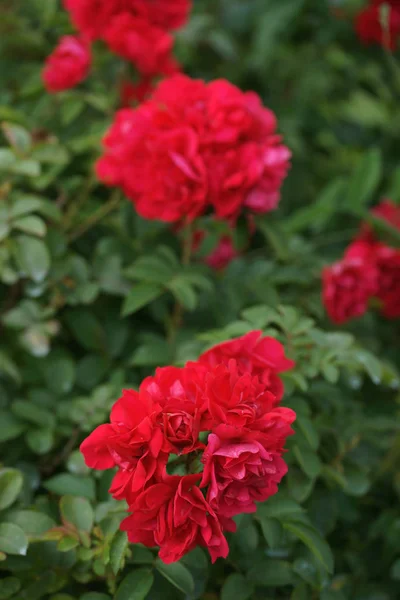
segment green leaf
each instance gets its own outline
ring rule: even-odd
[[[270,62],[278,45],[278,43],[288,30],[295,21],[297,16],[301,10],[303,5],[303,0],[281,0],[277,4],[275,0],[264,0],[263,5],[263,10],[256,22],[256,28],[250,56],[250,63],[251,67],[265,72],[266,67]]]
[[[14,414],[22,419],[33,423],[38,426],[52,429],[55,425],[55,416],[48,410],[32,402],[25,400],[15,400],[11,407]]]
[[[35,238],[21,235],[17,239],[17,245],[16,249],[17,259],[20,267],[25,274],[30,277],[36,282],[40,283],[44,280],[50,268],[50,255],[44,242]]]
[[[54,432],[50,429],[41,428],[39,429],[33,429],[28,431],[26,435],[26,441],[32,451],[39,455],[43,455],[47,453],[52,447],[54,443]]]
[[[83,347],[89,350],[100,350],[104,351],[106,347],[106,340],[105,333],[99,320],[87,309],[74,309],[67,312],[65,316],[65,321],[75,337]]]
[[[89,477],[81,477],[69,474],[59,474],[49,479],[43,484],[45,488],[54,493],[61,496],[68,494],[75,496],[81,496],[90,500],[95,500],[95,487],[93,479]]]
[[[304,512],[304,509],[296,502],[280,493],[279,493],[258,506],[257,514],[262,518],[266,517],[282,519],[291,515],[300,514]]]
[[[11,146],[15,149],[18,154],[26,154],[29,150],[32,144],[32,138],[29,132],[23,127],[17,124],[4,122],[2,125],[2,129],[6,138]]]
[[[6,600],[10,598],[16,594],[20,590],[21,586],[21,582],[15,577],[6,577],[1,580],[0,589],[0,600]]]
[[[355,497],[364,496],[370,487],[371,483],[367,475],[362,471],[355,467],[346,467],[344,472],[345,480],[345,486],[344,488],[348,495],[355,496]]]
[[[123,305],[122,312],[122,316],[124,317],[137,311],[145,306],[163,294],[164,292],[163,288],[159,285],[154,283],[141,283],[134,286],[126,298]]]
[[[50,529],[55,526],[55,521],[46,514],[33,510],[17,510],[7,514],[7,520],[21,528],[30,539],[39,538]]]
[[[154,576],[150,570],[145,568],[141,568],[132,572],[124,578],[117,590],[114,600],[143,600],[145,599],[153,584]]]
[[[10,219],[16,219],[28,214],[36,211],[40,209],[42,201],[40,197],[35,196],[26,194],[18,197],[13,203],[11,207],[10,214]]]
[[[126,551],[128,547],[128,540],[126,532],[122,531],[118,531],[114,537],[111,543],[110,552],[110,560],[111,568],[116,575],[123,567],[125,560]]]
[[[283,529],[281,523],[277,519],[273,518],[264,518],[260,521],[263,534],[267,542],[269,547],[273,549],[277,548],[281,544]]]
[[[0,523],[0,551],[9,554],[25,556],[28,548],[28,540],[23,530],[15,524],[9,523]]]
[[[196,308],[197,302],[197,296],[190,283],[182,276],[180,277],[176,277],[167,284],[167,288],[171,291],[175,298],[178,303],[182,304],[187,310],[192,311]]]
[[[0,469],[0,510],[4,510],[13,504],[21,491],[23,483],[23,477],[20,471],[10,468]]]
[[[18,419],[11,413],[5,410],[0,410],[0,443],[13,439],[19,436],[24,430],[27,426],[22,421]]]
[[[236,573],[231,575],[226,579],[221,591],[221,600],[248,600],[252,595],[254,591],[254,587],[251,581],[249,581],[241,574]]]
[[[192,596],[194,592],[194,581],[190,572],[183,564],[179,563],[166,564],[158,558],[154,564],[157,570],[172,584],[181,591],[189,596]]]
[[[60,503],[60,510],[63,522],[72,524],[76,527],[78,531],[85,531],[90,532],[92,529],[94,521],[94,513],[91,505],[87,499],[69,495],[61,498]]]
[[[319,436],[317,431],[310,419],[302,415],[298,415],[296,419],[295,425],[299,428],[304,435],[313,450],[317,450],[319,445]]]
[[[382,166],[382,159],[380,150],[373,148],[363,156],[358,165],[350,180],[344,208],[357,214],[361,213],[363,208],[367,205],[374,194],[381,178]]]
[[[48,388],[56,394],[67,394],[72,390],[75,380],[76,375],[74,362],[70,358],[59,356],[58,357],[50,358],[45,362],[45,377]]]
[[[293,452],[300,466],[306,475],[312,479],[316,477],[320,474],[322,466],[321,461],[316,453],[308,448],[302,447],[295,445],[293,449]]]
[[[288,521],[283,524],[283,528],[290,532],[300,539],[309,549],[320,563],[329,573],[333,572],[334,565],[332,552],[329,546],[326,542],[315,529],[300,522],[292,522]]]
[[[13,222],[13,227],[22,231],[25,233],[33,235],[40,237],[44,237],[46,233],[46,226],[43,220],[38,217],[32,215],[28,215],[18,219]]]
[[[258,562],[247,572],[247,579],[257,586],[276,587],[291,585],[294,579],[291,564],[285,561],[270,559],[264,559]]]

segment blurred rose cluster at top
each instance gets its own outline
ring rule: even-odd
[[[362,10],[357,16],[356,21],[356,28],[359,38],[366,44],[379,44],[392,51],[396,49],[400,35],[400,0],[369,0],[368,4]]]
[[[47,59],[43,75],[44,82],[48,91],[54,93],[73,87],[85,79],[90,71],[91,63],[91,44],[98,40],[104,42],[112,52],[133,64],[142,78],[138,90],[138,95],[149,86],[153,77],[170,75],[179,71],[179,67],[173,56],[174,39],[172,33],[187,22],[191,7],[191,0],[64,0],[64,7],[68,11],[72,23],[78,32],[77,36],[64,36],[51,56]],[[131,93],[137,88],[130,88]]]
[[[346,249],[343,259],[325,269],[323,275],[323,298],[326,309],[331,319],[338,324],[344,323],[350,319],[362,316],[367,310],[371,303],[379,307],[384,317],[391,319],[400,317],[400,249],[390,247],[377,239],[371,227],[367,224],[363,224],[357,237]],[[394,227],[400,230],[400,207],[388,200],[383,200],[381,204],[372,210],[373,215]]]

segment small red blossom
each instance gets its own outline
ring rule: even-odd
[[[164,470],[168,457],[163,433],[157,425],[157,420],[162,412],[161,407],[155,404],[150,395],[144,393],[140,394],[132,390],[125,390],[121,398],[114,404],[111,413],[110,424],[101,425],[90,434],[82,444],[80,448],[89,467],[102,470],[117,466],[118,471],[109,490],[116,499],[126,498],[130,502],[151,482],[153,478]]]
[[[387,318],[392,319],[400,317],[400,250],[388,247],[382,244],[378,244],[375,250],[375,262],[378,272],[378,283],[376,296],[382,302],[382,314]]]
[[[375,293],[377,288],[377,271],[373,261],[368,261],[369,251],[366,244],[364,248],[359,244],[358,248],[352,247],[346,258],[324,269],[322,277],[323,283],[323,302],[330,317],[336,324],[341,324],[352,318],[359,317],[366,312],[369,300]]]
[[[177,70],[177,65],[172,57],[173,39],[169,33],[152,24],[144,18],[134,16],[127,12],[121,12],[112,19],[104,34],[104,40],[112,51],[134,64],[139,72],[146,77],[162,74],[171,74]]]
[[[232,517],[239,514],[255,512],[256,508],[255,502],[263,502],[278,491],[278,485],[287,471],[287,466],[279,452],[270,450],[264,445],[269,439],[256,432],[248,430],[239,431],[221,424],[208,439],[208,444],[203,456],[204,470],[201,485],[205,486],[209,485],[207,499],[217,513],[226,517]]]
[[[276,339],[268,336],[262,337],[262,331],[253,331],[241,337],[219,344],[202,354],[199,359],[200,364],[212,366],[216,366],[221,363],[227,365],[230,359],[235,359],[241,373],[249,372],[250,374],[262,377],[267,387],[276,396],[276,402],[280,401],[284,392],[283,384],[278,375],[294,367],[294,362],[286,357],[283,345]]]
[[[142,543],[147,546],[160,546],[160,558],[167,564],[177,561],[185,554],[199,545],[208,549],[213,563],[219,557],[225,558],[228,554],[229,548],[216,514],[206,500],[197,485],[200,475],[190,475],[183,477],[169,477],[162,483],[156,484],[147,490],[138,498],[132,515],[126,518],[121,525],[122,530],[127,531],[129,541],[136,543]]]
[[[146,218],[172,222],[191,220],[212,209],[218,217],[234,222],[242,211],[267,212],[277,207],[280,195],[280,188],[289,168],[290,153],[276,133],[276,119],[272,112],[263,107],[255,94],[242,92],[234,86],[223,80],[207,84],[182,75],[176,75],[160,83],[149,101],[137,108],[120,112],[104,141],[105,152],[97,167],[98,177],[107,184],[119,186],[132,201],[140,215]],[[117,44],[123,43],[123,37],[116,36]]]
[[[55,93],[63,91],[74,87],[83,81],[87,76],[89,72],[91,64],[91,56],[89,46],[82,40],[74,36],[65,36],[61,38],[57,47],[47,59],[45,65],[42,75],[45,86],[48,92]]]
[[[361,41],[366,44],[370,44],[374,43],[379,44],[391,50],[395,50],[400,36],[400,4],[398,0],[370,0],[369,5],[358,14],[355,25],[357,33]],[[386,32],[382,22],[382,9],[385,4],[389,10],[388,28]]]

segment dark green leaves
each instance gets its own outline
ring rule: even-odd
[[[115,600],[144,600],[151,588],[154,580],[154,577],[150,570],[142,568],[144,569],[139,569],[132,572],[126,576],[118,588],[115,598]]]
[[[161,574],[164,577],[173,585],[189,597],[193,595],[194,589],[194,583],[193,578],[189,570],[181,563],[166,564],[159,559],[155,560],[155,567]]]
[[[50,268],[50,255],[44,242],[33,237],[24,236],[20,235],[16,241],[16,254],[19,265],[23,273],[38,283],[44,280]]]
[[[4,522],[0,524],[0,552],[4,552],[6,554],[18,555],[25,556],[28,546],[28,540],[23,530],[15,524]]]
[[[89,502],[86,498],[82,498],[71,496],[64,496],[60,502],[60,510],[62,518],[65,523],[69,523],[75,526],[78,531],[83,531],[90,532],[93,526],[94,517],[93,510]]]
[[[288,521],[284,523],[283,527],[301,540],[309,549],[320,563],[329,573],[333,573],[333,565],[334,565],[332,553],[327,543],[314,528],[297,521]]]
[[[248,581],[243,575],[239,574],[231,574],[226,580],[222,588],[221,593],[221,600],[248,600],[253,595],[254,589],[251,581]]]
[[[23,478],[21,472],[15,469],[0,469],[0,511],[5,509],[11,506],[17,498],[22,488],[23,482]]]
[[[347,194],[345,201],[345,208],[361,216],[363,208],[370,202],[380,181],[382,168],[382,156],[378,149],[374,148],[365,153],[360,161],[349,182]]]
[[[160,285],[153,283],[148,283],[144,282],[134,286],[124,301],[122,312],[122,316],[126,316],[135,312],[142,308],[163,294],[164,290]]]

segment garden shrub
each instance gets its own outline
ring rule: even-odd
[[[175,0],[164,14],[162,0],[149,13],[113,15],[117,2],[103,1],[89,16],[79,12],[79,0],[1,0],[0,15],[0,598],[15,600],[131,600],[186,599],[397,600],[399,593],[400,567],[399,275],[400,231],[399,115],[400,69],[395,53],[400,21],[396,1],[320,0],[196,0],[188,17],[189,2]],[[110,420],[110,411],[124,389],[135,390],[154,373],[180,373],[212,347],[253,333],[277,339],[287,359],[284,368],[267,366],[275,386],[260,373],[251,373],[280,404],[281,414],[296,416],[282,456],[288,473],[255,512],[234,513],[237,530],[225,533],[229,548],[214,564],[199,544],[173,563],[157,547],[129,543],[123,522],[129,505],[108,493],[116,470],[85,464],[85,439]],[[200,127],[196,110],[212,97],[218,109],[225,100],[228,108],[204,123],[196,141],[185,137],[187,127]],[[242,104],[259,125],[236,134],[244,115],[231,114],[229,102]],[[170,476],[207,467],[182,461],[176,445],[178,461],[168,466]],[[163,109],[179,103],[179,118],[164,124]],[[225,139],[205,135],[223,119]],[[160,120],[136,133],[150,112]],[[155,91],[159,104],[149,99],[160,78],[170,77]],[[132,121],[137,143],[123,136]],[[250,387],[249,356],[242,376]],[[265,163],[261,175],[258,169],[261,146]],[[181,163],[184,152],[194,163]]]

